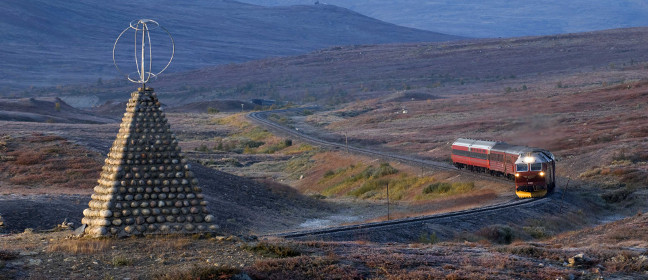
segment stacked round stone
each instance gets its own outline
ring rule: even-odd
[[[87,225],[86,234],[93,236],[124,236],[146,234],[189,233],[212,231],[216,228],[213,216],[209,214],[201,189],[181,151],[177,141],[171,131],[156,95],[151,88],[146,88],[132,93],[117,136],[106,159],[105,164],[88,209],[84,210],[82,223]]]

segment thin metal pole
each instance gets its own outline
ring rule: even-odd
[[[563,191],[561,198],[561,203],[559,213],[562,213],[563,204],[564,202],[564,198],[566,191],[571,179],[570,177],[566,177],[568,178],[568,181]]]
[[[387,183],[387,213],[388,211],[387,219],[389,222],[390,218],[390,209],[389,192],[389,183]]]
[[[346,131],[345,132],[345,143],[347,155],[349,152],[348,139],[348,135]]]
[[[146,28],[146,23],[142,23],[142,33],[143,33],[142,37],[141,56],[141,65],[140,82],[141,80],[144,88],[145,81],[144,83],[144,73],[145,67],[144,69],[145,55],[145,48]]]

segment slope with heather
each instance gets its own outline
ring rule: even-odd
[[[324,49],[303,55],[259,60],[245,63],[212,67],[187,72],[170,74],[154,83],[154,87],[176,104],[231,98],[241,99],[262,98],[300,103],[315,103],[323,105],[332,105],[396,94],[400,91],[407,91],[410,98],[418,96],[432,96],[424,99],[433,99],[437,96],[464,93],[497,93],[526,87],[555,89],[558,82],[573,79],[578,81],[568,87],[587,88],[641,78],[641,71],[634,72],[620,71],[626,69],[641,70],[648,58],[648,49],[641,39],[648,36],[648,28],[634,28],[551,36],[427,43],[344,46]],[[102,86],[75,85],[56,88],[37,88],[24,93],[28,95],[51,95],[60,96],[68,102],[77,99],[95,98],[94,104],[99,104],[106,100],[117,99],[132,88],[122,82],[104,82]]]

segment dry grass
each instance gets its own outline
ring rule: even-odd
[[[347,264],[340,263],[339,260],[333,257],[315,257],[302,256],[275,260],[265,260],[257,262],[250,268],[245,271],[254,279],[274,279],[278,280],[289,279],[361,279],[362,277],[358,270]]]
[[[102,253],[106,251],[113,244],[113,240],[103,239],[69,239],[65,240],[61,240],[55,243],[49,245],[47,249],[50,252],[59,252],[71,254],[93,254]]]

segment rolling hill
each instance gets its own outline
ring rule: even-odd
[[[328,0],[319,2],[340,6],[388,22],[404,26],[420,29],[480,38],[531,36],[582,32],[618,28],[648,26],[648,4],[644,1],[630,0],[608,1],[577,0],[567,1],[552,0],[511,2],[506,0],[495,0],[483,1],[479,0],[457,1],[438,0],[434,1],[409,0],[399,1],[363,0],[348,1],[343,0]],[[271,6],[278,5],[296,5],[313,4],[316,0],[242,0],[242,2]]]
[[[641,68],[648,59],[648,48],[641,38],[648,36],[648,28],[632,28],[551,36],[525,37],[506,39],[487,39],[432,43],[390,44],[334,47],[296,56],[264,59],[239,64],[223,65],[179,73],[172,73],[152,84],[165,103],[176,105],[218,99],[242,99],[263,98],[303,103],[336,104],[357,100],[389,96],[400,91],[417,91],[411,94],[440,96],[448,94],[502,92],[508,87],[512,89],[535,86],[555,87],[558,82],[584,75],[594,76],[587,82],[583,82],[582,86],[617,83],[625,78],[640,79],[644,76],[624,77],[618,71],[627,67]],[[123,100],[136,86],[120,81],[107,81],[102,86],[82,85],[34,89],[25,93],[32,96],[59,96],[71,104],[78,106],[93,106],[109,100]]]
[[[174,35],[177,53],[169,72],[185,71],[213,65],[242,62],[261,58],[294,55],[332,46],[343,45],[455,40],[461,37],[402,27],[376,20],[346,9],[328,5],[316,6],[266,7],[226,0],[181,2],[168,0],[158,1],[72,1],[56,2],[40,0],[19,1],[9,0],[0,2],[0,35],[2,47],[0,54],[0,92],[5,93],[12,89],[34,86],[51,86],[85,82],[97,82],[99,78],[110,79],[119,76],[113,66],[111,54],[114,41],[122,30],[133,20],[143,18],[156,19]],[[154,57],[168,57],[166,52],[154,52]]]

